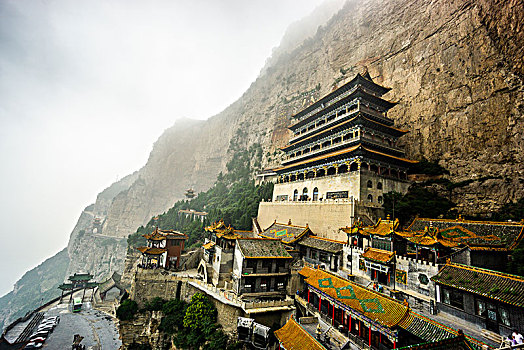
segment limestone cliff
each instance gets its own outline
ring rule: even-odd
[[[393,89],[386,97],[399,103],[389,114],[398,125],[412,131],[401,140],[410,157],[437,160],[450,171],[453,181],[489,178],[455,190],[454,198],[462,212],[473,214],[485,212],[524,195],[523,140],[522,134],[524,109],[522,79],[523,75],[523,1],[473,1],[349,0],[339,13],[299,45],[286,43],[274,60],[269,60],[261,75],[241,98],[221,113],[204,122],[179,122],[165,133],[155,145],[148,162],[131,188],[117,197],[110,207],[103,234],[121,237],[127,235],[155,214],[163,211],[183,196],[184,189],[190,186],[202,191],[210,186],[232,153],[228,146],[232,140],[244,147],[258,142],[264,147],[264,165],[274,165],[278,159],[276,149],[288,140],[287,128],[292,114],[366,68],[376,81]]]
[[[122,268],[124,255],[122,239],[148,221],[151,216],[164,211],[181,198],[189,186],[201,191],[212,185],[218,173],[225,170],[225,165],[236,149],[259,143],[264,149],[263,167],[276,165],[280,156],[277,150],[287,142],[289,135],[287,129],[292,114],[363,70],[367,70],[378,83],[393,88],[385,97],[399,103],[388,113],[398,126],[412,131],[401,140],[409,157],[437,160],[451,172],[451,179],[455,182],[478,179],[454,190],[453,199],[463,213],[476,214],[494,209],[506,202],[524,196],[524,137],[524,86],[524,0],[433,1],[417,0],[349,0],[339,12],[301,43],[287,41],[240,99],[219,114],[204,121],[180,120],[157,140],[146,165],[127,182],[115,195],[100,201],[84,215],[99,215],[105,218],[101,235],[79,235],[83,224],[74,229],[68,251],[76,263],[68,271],[95,269],[101,275],[107,269]]]

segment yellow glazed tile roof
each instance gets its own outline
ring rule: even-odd
[[[144,254],[155,255],[160,255],[167,251],[167,249],[165,248],[158,248],[144,247],[140,247],[136,249],[138,250]]]
[[[406,316],[409,311],[408,306],[379,293],[366,288],[320,269],[313,269],[306,266],[299,273],[306,277],[305,283],[326,294],[371,320],[381,324],[383,326],[390,328],[397,326],[402,319]]]
[[[388,263],[392,261],[395,256],[394,252],[378,249],[369,247],[366,249],[362,255],[363,258],[370,260],[376,261],[382,263]]]
[[[201,247],[206,250],[209,249],[210,249],[215,246],[215,242],[209,242],[205,244]]]
[[[281,343],[286,350],[326,350],[326,348],[322,345],[299,324],[293,319],[295,318],[290,318],[284,326],[274,332],[276,337]]]

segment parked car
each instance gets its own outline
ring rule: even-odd
[[[47,337],[49,333],[49,331],[45,330],[40,330],[42,331],[37,331],[31,335],[31,338],[36,337],[43,337],[47,338]]]
[[[44,337],[33,337],[28,341],[36,343],[41,343],[45,342],[46,338]]]

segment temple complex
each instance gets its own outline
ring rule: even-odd
[[[387,112],[396,104],[381,97],[391,89],[378,85],[367,73],[363,75],[359,74],[352,80],[293,116],[294,122],[289,128],[293,133],[288,145],[282,149],[286,154],[281,166],[273,170],[276,175],[276,182],[273,193],[272,203],[261,203],[258,219],[263,227],[275,219],[284,221],[291,218],[299,224],[308,224],[312,229],[329,238],[340,239],[337,228],[323,226],[321,218],[335,225],[343,216],[348,217],[366,216],[372,219],[381,217],[384,194],[391,191],[405,193],[409,185],[407,171],[410,165],[417,162],[405,158],[403,150],[396,145],[398,138],[408,132],[394,126],[393,120],[387,117]],[[323,207],[334,202],[346,204],[338,209]],[[316,206],[306,208],[299,204],[311,204]],[[304,210],[310,215],[304,218]]]

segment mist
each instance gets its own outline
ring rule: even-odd
[[[6,294],[23,274],[66,246],[71,231],[84,207],[94,202],[98,193],[116,180],[140,168],[146,161],[155,139],[179,117],[206,119],[218,113],[238,98],[256,78],[273,48],[278,45],[288,25],[313,11],[322,0],[206,1],[42,1],[14,0],[0,2],[0,163],[2,167],[0,182],[1,262],[0,295]]]

